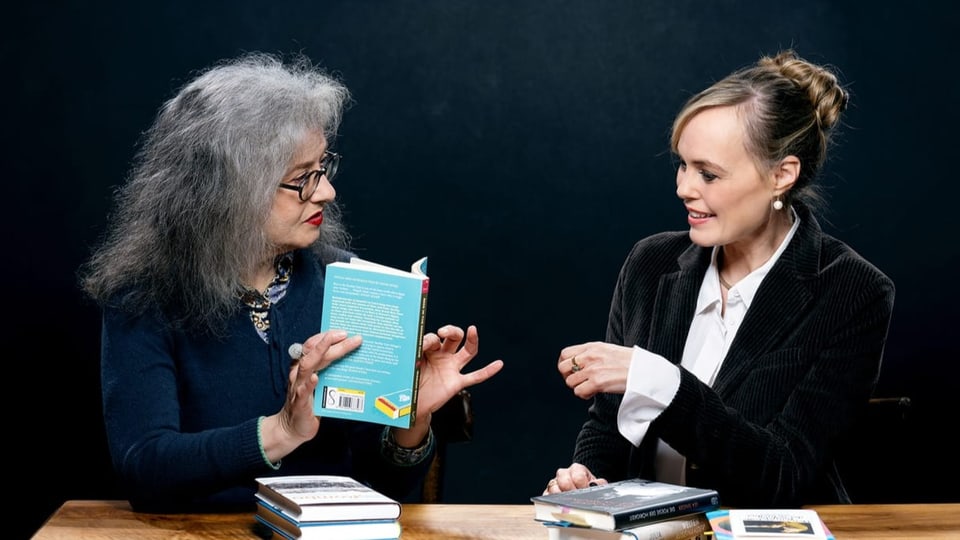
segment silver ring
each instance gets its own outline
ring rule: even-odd
[[[579,372],[582,368],[582,366],[578,364],[576,360],[576,356],[574,356],[571,360],[572,365],[571,369],[573,373]]]

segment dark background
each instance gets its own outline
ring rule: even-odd
[[[337,186],[360,255],[400,267],[429,254],[431,290],[428,324],[477,324],[481,334],[480,364],[502,357],[507,365],[498,377],[472,389],[477,422],[474,441],[450,446],[443,497],[451,503],[526,503],[569,458],[586,405],[567,390],[553,366],[562,347],[603,337],[610,294],[621,262],[635,240],[659,230],[687,228],[675,187],[667,135],[674,114],[689,95],[762,54],[791,46],[809,60],[836,65],[854,97],[823,179],[831,203],[821,223],[892,277],[898,289],[878,395],[910,395],[914,403],[905,446],[882,426],[871,436],[878,450],[896,444],[899,454],[876,465],[873,494],[898,502],[957,501],[954,439],[958,369],[956,268],[959,263],[956,235],[957,72],[951,48],[959,8],[883,1],[847,8],[836,2],[564,1],[369,0],[281,2],[236,2],[40,2],[7,13],[3,59],[14,68],[7,85],[4,132],[5,180],[14,190],[3,214],[8,238],[5,325],[8,399],[7,486],[14,493],[13,536],[28,536],[66,499],[115,497],[101,419],[98,372],[99,311],[80,295],[74,274],[103,230],[112,192],[125,175],[139,134],[150,124],[157,109],[194,70],[245,51],[302,52],[341,76],[355,96],[335,147],[346,156]]]

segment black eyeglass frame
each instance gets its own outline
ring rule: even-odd
[[[308,172],[296,178],[293,184],[280,183],[278,187],[290,190],[297,191],[299,199],[304,202],[308,201],[313,195],[320,184],[319,180],[321,176],[326,176],[329,183],[336,177],[342,155],[334,152],[326,151],[321,159],[319,168]],[[315,182],[309,193],[305,193],[304,188],[310,184],[310,182]]]

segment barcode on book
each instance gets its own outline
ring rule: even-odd
[[[325,386],[322,393],[323,397],[322,408],[326,409],[361,412],[364,412],[365,392],[358,390]]]

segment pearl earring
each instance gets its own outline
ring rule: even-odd
[[[783,209],[783,203],[778,196],[773,202],[772,205],[773,209],[778,211]]]

